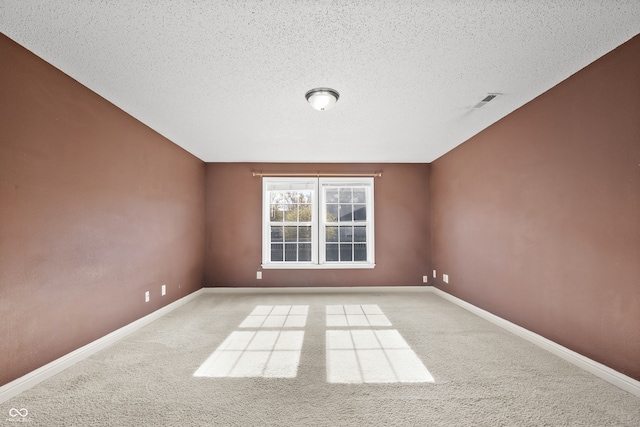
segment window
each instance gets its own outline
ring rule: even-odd
[[[374,268],[373,192],[373,178],[265,178],[263,184],[263,268]]]

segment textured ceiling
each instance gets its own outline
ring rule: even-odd
[[[231,1],[179,0],[2,0],[0,4],[0,31],[204,161],[309,162],[430,162],[639,33],[640,29],[640,0],[472,0],[448,1],[400,0],[333,0]],[[341,98],[332,110],[318,113],[307,104],[303,95],[310,89],[321,85],[339,90]],[[479,109],[471,108],[489,93],[504,94]]]

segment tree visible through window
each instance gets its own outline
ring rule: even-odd
[[[373,178],[368,178],[263,178],[263,268],[309,268],[332,267],[336,268],[349,267],[374,267],[373,234]]]

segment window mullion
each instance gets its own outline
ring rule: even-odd
[[[325,244],[325,219],[323,215],[325,202],[324,189],[320,184],[320,180],[318,177],[317,183],[316,202],[317,218],[316,216],[317,231],[316,242],[314,242],[314,247],[316,251],[316,263],[321,264],[325,264],[325,252],[324,248]]]

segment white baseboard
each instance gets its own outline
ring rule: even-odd
[[[537,334],[517,325],[495,315],[432,286],[430,291],[443,298],[496,325],[501,327],[518,336],[581,368],[590,373],[636,396],[640,397],[640,382],[608,367],[571,350]]]
[[[430,286],[378,286],[374,287],[363,286],[359,287],[240,287],[236,288],[230,287],[209,287],[201,289],[204,293],[234,294],[243,293],[252,293],[256,294],[271,293],[361,293],[384,292],[430,292]]]
[[[175,309],[197,297],[202,293],[202,288],[139,319],[104,336],[39,368],[15,380],[0,387],[0,404],[23,392],[80,361],[103,349]]]

